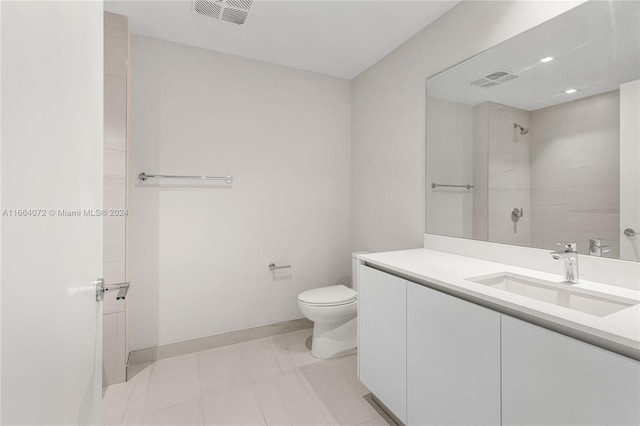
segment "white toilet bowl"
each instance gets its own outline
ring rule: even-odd
[[[317,358],[325,359],[343,356],[355,353],[357,342],[357,325],[356,321],[357,311],[358,260],[357,255],[369,252],[357,252],[352,254],[352,278],[353,288],[339,285],[317,288],[303,292],[298,297],[299,308],[304,315],[314,323],[312,343],[312,355]]]
[[[339,357],[355,353],[356,348],[357,326],[356,322],[357,308],[357,292],[343,285],[338,285],[309,290],[300,294],[298,298],[298,304],[301,311],[308,319],[314,322],[311,353],[314,357],[323,359]]]

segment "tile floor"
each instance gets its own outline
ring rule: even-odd
[[[356,378],[356,357],[352,356],[323,361],[312,357],[304,344],[311,335],[311,328],[158,361],[141,370],[129,382],[108,386],[103,399],[103,415],[105,425],[346,425],[388,426],[388,424],[362,397],[369,392]]]

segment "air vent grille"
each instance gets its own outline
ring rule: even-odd
[[[193,0],[193,11],[198,14],[236,24],[241,25],[245,23],[250,9],[253,3],[253,0]]]
[[[508,71],[502,70],[498,70],[485,76],[475,80],[470,83],[470,85],[478,87],[487,88],[495,86],[509,81],[520,77],[516,74]]]

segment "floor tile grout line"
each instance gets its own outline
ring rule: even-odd
[[[159,409],[153,410],[146,410],[143,415],[144,416],[148,414],[154,413],[170,409],[186,404],[191,403],[195,401],[199,401],[203,398],[196,398],[186,401],[170,405]],[[136,416],[131,416],[134,417],[138,417]]]
[[[300,368],[296,368],[296,375],[301,382],[306,391],[308,392],[312,400],[318,409],[328,425],[338,425],[339,423],[335,418],[329,409],[324,403],[321,398],[313,389],[311,385]],[[332,418],[327,418],[327,412],[331,417]]]
[[[362,397],[359,387],[353,387],[351,374],[348,368],[352,361],[346,362],[342,359],[334,360],[316,360],[304,355],[305,351],[297,351],[302,336],[291,337],[285,333],[277,336],[269,336],[242,343],[248,344],[258,342],[256,347],[236,348],[237,354],[240,358],[238,365],[242,387],[251,386],[249,390],[259,409],[263,422],[267,424],[266,406],[259,400],[256,385],[275,379],[285,417],[290,419],[290,409],[283,390],[283,377],[293,375],[302,385],[304,390],[320,417],[316,418],[318,423],[322,420],[329,425],[336,425],[340,424],[322,398],[315,390],[302,371],[327,362],[330,364],[345,364],[335,366],[339,375],[345,374],[343,384],[348,387],[347,391],[354,396]],[[133,408],[134,399],[142,399],[142,420],[155,413],[193,402],[199,403],[200,424],[206,425],[203,385],[205,376],[203,374],[204,362],[203,353],[212,349],[194,352],[196,364],[197,382],[192,384],[197,386],[197,397],[157,409],[151,409],[151,402],[149,396],[153,378],[157,376],[158,370],[155,362],[150,364],[145,383],[135,383],[128,395],[120,422],[137,419],[141,416],[126,416],[127,412]],[[250,377],[249,370],[251,359],[259,364],[252,377],[260,379],[255,381]],[[376,419],[377,413],[365,421],[361,415],[356,424],[363,425]],[[214,393],[206,398],[217,398]],[[247,350],[251,356],[247,359]],[[299,333],[298,329],[291,333]]]
[[[274,377],[265,378],[265,379],[254,382],[250,384],[252,393],[260,410],[261,415],[263,419],[265,426],[269,424],[266,417],[263,403],[261,403],[261,399],[257,396],[255,385],[261,383],[266,382],[271,380],[275,380],[278,387],[279,392],[282,399],[284,402],[284,397],[281,390],[279,378],[285,374],[284,372],[278,356],[276,356],[275,346],[273,340],[273,336],[270,336],[267,340],[269,351],[275,360],[279,370],[280,374]]]
[[[204,398],[200,398],[199,403],[200,401],[200,407],[201,421],[202,419],[201,424],[204,426],[206,426],[207,423],[205,419],[204,404]]]
[[[253,396],[259,409],[260,409],[260,414],[263,420],[264,425],[269,425],[265,416],[265,414],[262,405],[255,391],[255,389],[254,384],[249,384]]]
[[[383,418],[382,417],[379,413],[376,412],[374,416],[358,424],[360,425],[364,425],[364,424],[373,420],[379,417]]]
[[[205,425],[204,406],[203,399],[202,382],[202,378],[201,357],[203,351],[199,351],[197,354],[198,379],[199,401],[200,405],[201,423],[203,426]]]
[[[151,413],[162,411],[195,401],[198,401],[202,399],[202,395],[200,391],[198,393],[198,397],[190,399],[159,408],[155,409],[150,409],[148,405],[148,392],[153,372],[153,368],[155,368],[155,362],[151,364],[152,370],[149,374],[149,379],[148,377],[145,393],[145,406],[143,410],[143,417]],[[198,378],[199,384],[201,380]],[[197,357],[198,362],[200,357]],[[126,416],[123,421],[127,419]],[[131,417],[136,417],[135,415]],[[199,367],[199,361],[198,364]]]
[[[174,357],[172,361],[159,360],[154,363],[154,368],[151,372],[149,379],[148,388],[150,389],[151,385],[155,376],[157,382],[159,378],[164,378],[158,371],[158,375],[154,375],[158,366],[164,364],[164,369],[163,374],[166,375],[167,373],[167,365],[171,365],[171,363],[176,362],[175,359],[183,356],[178,357]],[[192,399],[184,400],[167,406],[163,406],[157,407],[157,400],[154,401],[153,408],[151,408],[150,402],[147,397],[147,403],[145,409],[145,414],[162,410],[176,406],[194,400]],[[189,354],[185,357],[193,356],[195,354]],[[157,383],[155,387],[157,390],[158,386]],[[196,365],[197,363],[197,356],[196,358]],[[149,392],[147,392],[148,397]]]
[[[296,367],[296,377],[300,382],[307,393],[309,397],[328,426],[333,424],[332,420],[336,420],[337,425],[337,420],[332,416],[330,410],[324,404],[319,396],[315,397],[313,393],[312,394],[313,389],[310,383],[306,379],[301,371]],[[327,418],[325,411],[330,414],[332,418],[330,419]],[[319,405],[321,402],[322,406]]]
[[[144,391],[144,407],[142,417],[147,411],[147,404],[149,385],[151,379],[151,375],[153,372],[156,363],[152,363],[149,367],[149,376],[146,380],[146,383]],[[122,423],[128,419],[126,415],[129,409],[131,402],[133,396],[138,385],[136,382],[133,387],[132,391],[128,399],[124,413],[122,418],[119,423]],[[142,373],[141,370],[138,374]],[[136,417],[135,415],[131,417]]]

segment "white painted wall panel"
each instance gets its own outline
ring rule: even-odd
[[[140,349],[300,318],[296,295],[310,288],[350,282],[349,218],[350,214],[350,81],[143,37],[132,37],[132,125],[130,169],[131,211],[131,289],[129,300],[131,350]],[[152,174],[204,175],[234,175],[233,185],[195,181],[151,180],[141,184],[136,177],[142,171]],[[291,269],[271,273],[266,266],[270,263],[293,265]]]

